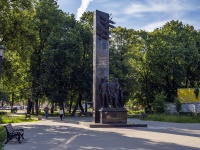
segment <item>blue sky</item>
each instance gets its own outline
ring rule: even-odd
[[[166,22],[173,20],[177,20],[181,21],[185,24],[193,25],[197,31],[200,29],[200,0],[57,0],[60,10],[61,8],[64,12],[68,12],[71,14],[75,14],[77,20],[81,16],[83,12],[99,10],[107,13],[112,14],[112,20],[117,24],[114,26],[119,26],[133,29],[138,30],[143,29],[141,30],[152,31],[156,28],[162,27]]]

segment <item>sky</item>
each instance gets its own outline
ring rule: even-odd
[[[130,29],[139,30],[145,30],[150,32],[157,28],[161,27],[168,22],[172,20],[178,20],[185,24],[193,25],[195,29],[198,30],[200,29],[200,0],[57,0],[60,9],[70,14],[75,14],[77,21],[84,12],[99,10],[111,14],[112,20],[116,23],[115,26],[119,26]]]

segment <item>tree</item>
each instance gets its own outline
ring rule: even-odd
[[[32,96],[35,102],[36,110],[36,114],[38,114],[38,101],[44,94],[42,90],[42,86],[41,84],[42,80],[41,78],[44,68],[42,68],[42,64],[44,60],[43,56],[42,54],[50,49],[48,48],[52,46],[48,44],[48,42],[49,38],[56,34],[59,29],[62,28],[63,22],[64,13],[60,10],[58,8],[57,2],[54,0],[39,0],[36,6],[36,14],[34,18],[34,21],[36,26],[35,30],[36,30],[39,36],[39,43],[35,46],[34,51],[31,57],[31,69],[30,67],[32,86]]]
[[[118,78],[123,91],[124,99],[124,103],[134,94],[135,90],[134,83],[136,82],[135,78],[136,72],[135,67],[133,63],[135,60],[135,55],[137,55],[135,49],[133,49],[133,42],[135,45],[135,41],[133,39],[132,41],[132,36],[137,32],[133,31],[135,30],[118,27],[116,28],[111,30],[110,47],[110,64],[109,68],[110,70],[110,76],[111,78],[114,77]]]
[[[195,74],[196,76],[196,71],[197,67],[196,62],[198,62],[198,52],[196,46],[196,38],[197,34],[193,27],[187,25],[183,25],[182,22],[176,21],[172,21],[167,23],[162,28],[154,30],[149,36],[150,46],[147,52],[148,65],[150,69],[150,77],[152,81],[150,86],[155,87],[151,90],[154,90],[156,94],[164,90],[167,94],[167,101],[172,102],[174,101],[174,97],[176,97],[177,93],[177,88],[184,87],[193,87],[196,79]]]
[[[29,75],[28,71],[30,64],[29,57],[32,52],[34,44],[36,40],[36,35],[33,28],[34,27],[33,23],[34,7],[35,2],[32,0],[6,1],[4,0],[0,2],[1,11],[0,9],[0,29],[1,27],[0,36],[0,43],[4,46],[6,50],[2,68],[2,76],[3,91],[9,92],[16,93],[15,95],[19,97],[24,97],[24,93],[19,92],[29,87],[26,80]],[[14,98],[11,103],[14,104]]]

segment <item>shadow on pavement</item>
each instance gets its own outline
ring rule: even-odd
[[[12,140],[3,148],[6,150],[29,150],[33,149],[40,150],[96,150],[180,150],[178,149],[185,150],[199,150],[199,148],[189,147],[167,142],[163,142],[154,140],[149,140],[145,138],[142,138],[126,136],[123,132],[127,132],[127,130],[133,134],[138,130],[144,130],[148,135],[148,129],[136,128],[138,129],[112,129],[104,131],[101,129],[102,131],[92,130],[85,128],[78,127],[77,121],[92,121],[87,118],[72,118],[68,117],[62,122],[57,118],[46,120],[43,121],[43,124],[15,124],[16,128],[23,128],[25,131],[25,138],[20,145],[16,140]],[[117,133],[116,130],[122,131],[121,133]],[[162,132],[161,130],[155,132]]]

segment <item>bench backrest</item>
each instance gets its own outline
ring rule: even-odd
[[[11,124],[8,124],[3,127],[5,127],[7,132],[10,133],[14,131],[14,130]]]

